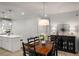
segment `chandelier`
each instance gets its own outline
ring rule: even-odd
[[[43,16],[39,19],[38,24],[40,26],[48,26],[49,24],[49,19],[45,17],[47,16],[46,13],[46,7],[45,9],[46,6],[44,1],[43,3]]]

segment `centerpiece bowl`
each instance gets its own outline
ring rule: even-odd
[[[46,42],[44,39],[42,42],[41,40],[42,45],[45,46]]]

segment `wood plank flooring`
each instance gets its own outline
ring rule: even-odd
[[[0,48],[0,56],[22,56],[23,54],[22,49],[18,50],[20,51],[12,52],[8,51],[4,49]],[[58,51],[58,55],[61,56],[79,56],[79,51],[77,54],[67,53],[69,52]]]

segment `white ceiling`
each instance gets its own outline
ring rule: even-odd
[[[0,13],[3,11],[7,11],[8,9],[12,9],[13,11],[13,13],[19,13],[23,12],[27,15],[42,15],[43,11],[43,2],[0,2]],[[47,2],[45,3],[46,9],[46,14],[51,15],[51,14],[55,14],[67,12],[75,11],[79,10],[79,2]]]

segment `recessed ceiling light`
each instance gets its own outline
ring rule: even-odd
[[[12,25],[12,23],[9,23],[9,25]]]
[[[4,10],[2,13],[3,14],[5,14]]]
[[[43,15],[46,17],[47,17],[47,14]]]
[[[12,10],[10,9],[7,11],[12,12]]]
[[[22,12],[21,11],[21,15],[24,15],[26,13]]]
[[[75,15],[78,16],[78,14]]]
[[[4,18],[7,18],[7,16],[4,16]]]

